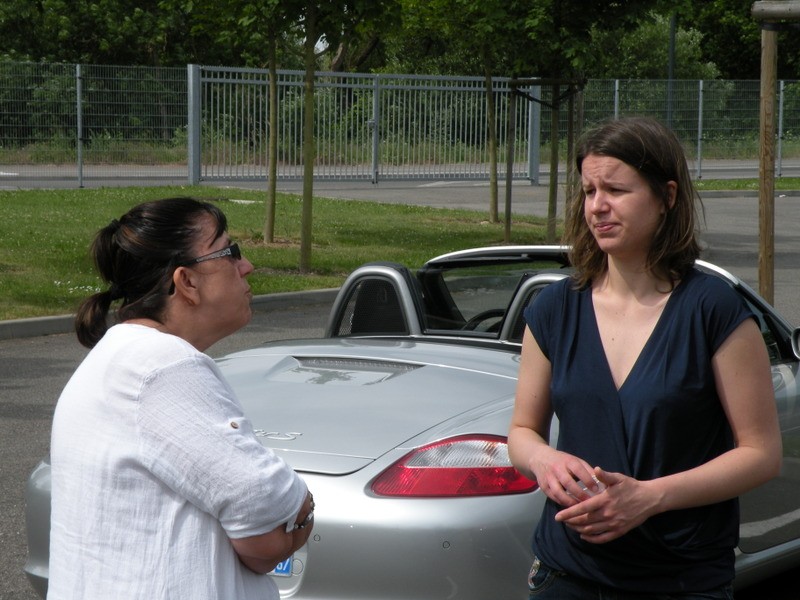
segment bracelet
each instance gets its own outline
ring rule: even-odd
[[[315,502],[313,496],[309,491],[310,503],[311,509],[303,521],[299,523],[294,524],[292,531],[296,531],[302,529],[306,527],[313,521],[314,517]]]
[[[308,526],[314,519],[314,511],[310,511],[302,522],[294,524],[293,531],[301,530]]]

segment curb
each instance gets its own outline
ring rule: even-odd
[[[74,315],[50,316],[0,321],[0,340],[18,339],[70,333],[74,332]],[[325,304],[332,304],[339,288],[327,289],[298,292],[289,292],[270,294],[252,297],[251,306],[254,311],[281,310],[310,305]]]
[[[755,190],[710,190],[708,191],[698,191],[698,193],[702,199],[707,198],[729,198],[733,197],[750,198],[759,198],[759,191]],[[777,190],[773,193],[775,198],[790,197],[800,197],[800,190]]]

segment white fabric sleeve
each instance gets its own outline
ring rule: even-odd
[[[230,538],[241,538],[266,533],[296,517],[307,494],[306,484],[287,464],[257,441],[249,420],[245,418],[232,390],[209,357],[199,354],[194,357],[181,360],[156,371],[144,381],[139,397],[138,421],[141,459],[149,471],[177,494],[217,518]]]

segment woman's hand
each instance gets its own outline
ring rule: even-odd
[[[586,461],[570,454],[547,447],[540,447],[535,456],[530,459],[529,466],[541,490],[552,500],[560,505],[570,507],[603,491],[605,484],[596,478],[594,470]]]
[[[280,525],[272,531],[261,535],[231,540],[232,545],[242,564],[255,573],[262,574],[270,573],[279,563],[290,557],[306,543],[313,528],[314,522],[313,512],[315,505],[312,495],[309,491],[295,519],[288,528],[286,523]]]
[[[641,524],[648,518],[657,512],[658,501],[657,492],[648,482],[643,482],[619,473],[610,473],[598,468],[594,468],[594,476],[604,487],[603,491],[573,504],[556,514],[555,519],[579,534],[583,540],[592,543],[605,543],[618,538]]]

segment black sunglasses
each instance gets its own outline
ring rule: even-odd
[[[207,261],[230,256],[233,259],[237,261],[242,258],[241,250],[236,242],[226,247],[211,253],[184,261],[177,264],[176,267],[183,266],[189,266]],[[169,296],[173,294],[175,290],[174,280],[170,285],[168,292]]]
[[[239,260],[243,257],[237,242],[226,247],[211,253],[195,258],[180,262],[177,266],[187,266],[229,256],[235,260]]]

